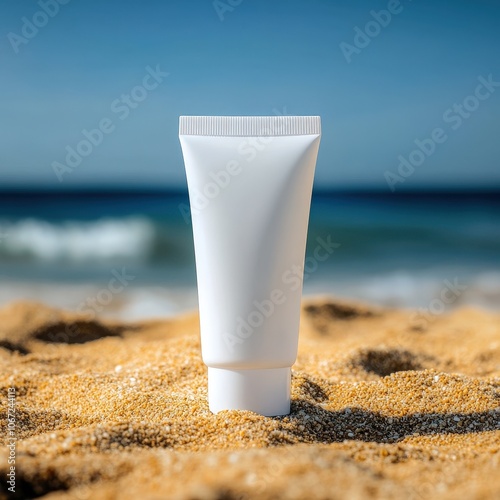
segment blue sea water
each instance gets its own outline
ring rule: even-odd
[[[306,294],[329,294],[392,306],[427,306],[451,283],[459,284],[461,291],[454,305],[469,303],[500,310],[500,193],[421,193],[319,192],[314,194],[311,210],[304,290]],[[188,198],[185,192],[102,192],[71,193],[7,192],[0,194],[0,281],[5,284],[23,284],[34,287],[38,284],[104,284],[113,269],[126,269],[134,278],[133,287],[156,286],[165,289],[195,289],[196,282],[192,230],[186,211]],[[316,262],[314,251],[321,241],[333,241],[336,248],[326,261]]]

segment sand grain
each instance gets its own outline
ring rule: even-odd
[[[464,307],[448,316],[435,317],[425,328],[414,328],[409,311],[379,309],[320,299],[304,303],[298,361],[294,367],[292,387],[292,413],[287,417],[267,418],[247,412],[223,412],[212,416],[206,404],[206,369],[199,358],[198,319],[194,314],[168,320],[129,324],[89,321],[80,316],[31,303],[15,303],[0,310],[1,426],[6,427],[7,387],[16,387],[17,429],[17,497],[98,499],[157,498],[193,499],[280,498],[298,499],[329,498],[500,498],[500,316]],[[0,471],[3,478],[7,470],[6,450],[1,448]]]

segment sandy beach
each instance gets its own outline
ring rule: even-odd
[[[170,319],[126,323],[115,320],[94,320],[32,302],[13,302],[0,310],[1,421],[3,445],[7,445],[7,412],[9,388],[15,388],[16,493],[7,492],[5,480],[1,479],[0,498],[91,499],[327,499],[331,498],[480,499],[500,496],[500,314],[462,307],[452,313],[416,319],[411,310],[378,308],[321,297],[303,303],[298,361],[293,368],[291,414],[285,417],[264,417],[248,412],[227,411],[214,415],[208,411],[206,370],[200,355],[198,317],[194,312]],[[8,469],[8,446],[1,446],[0,473],[5,479]]]

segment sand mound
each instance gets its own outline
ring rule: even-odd
[[[449,315],[429,318],[425,328],[415,329],[409,311],[385,310],[321,299],[304,303],[299,354],[292,378],[292,413],[285,417],[264,417],[248,412],[227,411],[212,416],[206,402],[206,369],[200,359],[197,316],[193,314],[169,320],[127,324],[99,321],[32,303],[14,303],[0,311],[1,425],[6,428],[7,388],[16,387],[17,498],[35,497],[92,499],[133,498],[223,499],[258,498],[498,498],[500,491],[500,316],[466,308]],[[3,478],[7,471],[7,455],[3,448],[0,457],[0,472]]]

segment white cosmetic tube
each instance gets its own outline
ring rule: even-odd
[[[209,408],[214,413],[228,409],[248,410],[267,416],[282,415],[290,413],[290,392],[291,368],[297,355],[303,271],[312,186],[321,133],[320,116],[229,117],[181,116],[180,121],[180,140],[184,158],[190,201],[194,237],[200,318],[202,357],[208,368],[208,390]]]

